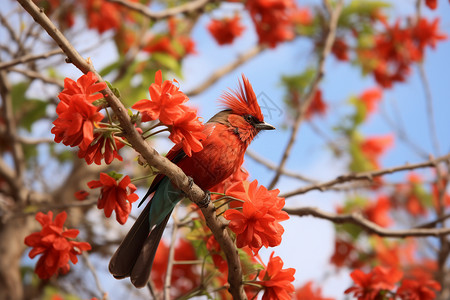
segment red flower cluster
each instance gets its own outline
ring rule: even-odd
[[[284,263],[279,256],[274,257],[274,252],[272,252],[269,261],[267,265],[259,274],[258,281],[254,282],[263,286],[265,290],[263,295],[262,300],[271,300],[275,299],[282,300],[290,300],[292,295],[291,294],[295,291],[294,286],[290,283],[294,281],[295,268],[282,269]]]
[[[246,7],[250,14],[258,35],[260,44],[266,44],[273,48],[277,46],[278,43],[290,40],[294,37],[294,28],[291,16],[297,9],[295,1],[289,0],[280,1],[264,0],[250,0],[246,2]]]
[[[334,298],[326,298],[321,295],[321,290],[322,289],[318,288],[314,291],[312,287],[313,283],[310,281],[303,286],[297,289],[295,293],[296,297],[297,300],[334,300]]]
[[[236,245],[240,248],[247,246],[256,254],[262,246],[269,247],[278,246],[281,242],[281,237],[284,232],[284,228],[278,223],[289,218],[288,214],[281,209],[284,207],[285,202],[284,198],[277,197],[279,190],[268,191],[264,186],[258,186],[257,179],[252,182],[244,181],[235,184],[228,189],[226,195],[237,198],[243,201],[242,207],[242,211],[235,209],[229,209],[224,213],[224,217],[228,220],[230,220],[229,227],[237,236]]]
[[[80,149],[78,153],[78,158],[84,158],[88,165],[94,163],[100,165],[103,158],[106,164],[110,164],[115,158],[122,162],[123,158],[119,155],[118,150],[121,149],[124,145],[121,138],[115,137],[113,133],[111,133],[107,130],[103,131],[94,133],[94,140],[89,146],[84,149]]]
[[[395,299],[408,300],[432,300],[436,297],[435,292],[440,290],[441,287],[439,283],[431,279],[403,279],[395,294],[393,290],[396,288],[396,284],[400,281],[403,276],[402,272],[394,268],[386,268],[378,266],[367,274],[358,269],[353,271],[350,275],[354,281],[355,285],[349,288],[344,292],[347,294],[352,294],[359,300],[374,300],[379,299],[383,292],[389,292],[396,295]]]
[[[151,38],[146,47],[143,48],[144,51],[151,53],[165,53],[171,56],[176,59],[180,59],[189,54],[195,54],[195,43],[189,36],[181,34],[178,29],[178,25],[179,21],[173,17],[168,20],[169,33],[162,35],[158,35]]]
[[[62,142],[64,145],[73,147],[78,146],[83,149],[86,149],[94,139],[93,135],[94,123],[103,120],[103,115],[97,111],[100,109],[91,103],[102,98],[102,94],[96,93],[106,88],[106,83],[97,83],[97,78],[93,73],[89,73],[80,77],[76,82],[68,78],[64,79],[64,90],[58,96],[61,100],[56,109],[58,117],[53,123],[55,125],[51,131],[55,136],[55,142]]]
[[[75,265],[78,261],[77,256],[83,251],[91,250],[91,246],[85,242],[78,242],[71,240],[77,237],[79,231],[75,229],[64,229],[63,226],[68,214],[64,211],[58,214],[53,222],[53,214],[50,210],[47,215],[40,212],[36,214],[36,219],[42,226],[42,231],[33,233],[26,237],[24,242],[28,246],[34,248],[29,252],[29,257],[33,258],[41,253],[42,255],[39,259],[35,269],[36,274],[42,279],[48,279],[59,272],[63,274],[67,273],[70,269],[69,260]]]
[[[226,18],[219,20],[214,19],[209,23],[208,28],[209,31],[219,45],[224,45],[233,43],[234,39],[242,34],[245,28],[241,23],[239,15],[236,15],[232,18]]]
[[[211,192],[222,193],[226,193],[227,189],[236,183],[244,181],[248,179],[249,173],[242,167],[241,166],[238,170],[226,179],[210,189]],[[214,201],[222,196],[218,195],[212,194],[211,196]],[[232,205],[231,207],[233,207],[233,202]]]
[[[441,287],[439,283],[433,280],[420,281],[407,279],[404,279],[396,294],[400,299],[405,300],[432,300],[436,298],[435,292],[441,290]]]
[[[403,275],[401,271],[393,268],[388,268],[377,266],[370,272],[366,274],[362,271],[358,269],[354,270],[350,275],[353,280],[355,285],[349,288],[345,292],[345,294],[349,294],[353,293],[354,297],[357,297],[358,300],[376,300],[379,295],[381,291],[387,290],[389,291],[395,288],[395,284],[401,279]]]
[[[120,8],[117,4],[111,3],[104,0],[88,0],[85,2],[85,6],[87,13],[88,27],[97,29],[100,34],[110,29],[115,29],[119,28],[121,23]]]
[[[382,227],[387,227],[392,223],[392,219],[389,216],[389,212],[391,208],[390,201],[388,197],[384,196],[379,196],[377,200],[373,203],[371,203],[365,208],[364,213],[370,221],[371,221]]]
[[[373,165],[375,169],[379,168],[379,164],[378,159],[384,154],[388,148],[392,146],[393,142],[393,136],[389,134],[390,135],[379,136],[375,136],[365,139],[360,145],[362,152],[365,156]]]
[[[116,218],[119,223],[123,225],[126,221],[131,210],[132,203],[138,200],[138,195],[134,193],[136,191],[136,187],[131,183],[129,176],[125,176],[119,183],[117,178],[112,177],[105,173],[100,173],[100,180],[94,180],[89,182],[88,185],[90,189],[101,187],[101,190],[97,205],[98,209],[104,209],[105,216],[109,218],[114,210],[116,214]]]
[[[312,100],[306,111],[305,116],[306,119],[309,120],[315,115],[322,115],[322,116],[326,114],[328,108],[327,103],[323,100],[322,95],[322,91],[319,89],[317,89]]]
[[[439,20],[438,18],[431,22],[422,17],[415,25],[409,27],[401,28],[398,20],[391,28],[385,21],[385,32],[375,36],[373,49],[360,51],[361,59],[369,62],[374,76],[378,84],[386,88],[391,87],[394,82],[403,82],[410,71],[410,65],[414,62],[418,62],[422,60],[426,46],[434,47],[438,41],[446,39],[446,36],[438,31],[438,26]]]
[[[182,145],[183,149],[187,155],[192,156],[192,151],[197,152],[203,148],[201,141],[206,136],[203,132],[204,127],[197,116],[196,111],[184,105],[188,98],[184,93],[179,90],[179,87],[169,80],[162,81],[162,74],[160,70],[155,74],[155,82],[149,87],[150,99],[143,99],[134,104],[132,108],[137,110],[141,113],[143,122],[151,121],[158,119],[169,128],[171,133],[169,137],[176,144]],[[173,81],[178,84],[176,80]]]

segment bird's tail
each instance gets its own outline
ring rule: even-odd
[[[115,278],[120,279],[130,277],[132,283],[135,287],[140,288],[145,286],[149,280],[154,257],[163,233],[174,207],[183,197],[181,192],[175,190],[169,180],[165,177],[162,181],[153,197],[146,206],[110,260],[109,267],[109,271]]]

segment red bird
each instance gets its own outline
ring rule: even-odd
[[[174,146],[167,154],[167,158],[177,165],[203,190],[207,190],[218,184],[233,174],[242,165],[246,149],[255,136],[262,130],[274,130],[273,126],[265,122],[255,94],[251,85],[246,77],[242,75],[242,84],[240,81],[238,90],[225,92],[221,100],[226,109],[213,116],[205,125],[204,131],[207,137],[202,142],[203,150],[193,153],[191,157],[187,156],[179,145]],[[184,194],[173,186],[168,178],[161,174],[156,177],[144,198],[154,192],[153,198],[147,205],[111,259],[109,266],[110,272],[118,279],[129,277],[135,287],[144,287],[148,282],[154,257],[165,227],[176,204],[184,198]]]

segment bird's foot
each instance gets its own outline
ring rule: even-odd
[[[210,191],[205,191],[205,197],[198,203],[196,204],[200,207],[198,208],[206,208],[209,204],[211,201],[211,195]]]

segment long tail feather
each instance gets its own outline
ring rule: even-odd
[[[154,228],[146,239],[144,244],[136,261],[131,272],[130,277],[132,283],[135,287],[140,288],[145,286],[149,280],[152,266],[155,255],[163,233],[171,214],[171,211],[161,223]]]
[[[149,216],[151,200],[146,206],[120,245],[112,257],[109,264],[109,271],[115,278],[120,279],[130,276],[132,270],[140,253],[146,239],[149,235],[150,230],[149,226]]]

